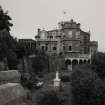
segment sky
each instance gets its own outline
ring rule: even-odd
[[[99,45],[98,50],[101,51],[105,52],[105,12],[105,0],[0,0],[0,4],[5,11],[7,10],[10,12],[8,13],[12,18],[12,22],[14,26],[11,29],[11,33],[14,37],[21,38],[30,38],[34,39],[35,35],[37,35],[37,29],[39,28],[43,29],[43,28],[47,30],[56,29],[58,22],[66,20],[67,21],[71,20],[69,19],[74,19],[77,23],[81,23],[81,26],[82,30],[86,31],[87,33],[90,29],[91,33],[91,40],[97,40]],[[64,10],[67,13],[65,14],[64,15]]]

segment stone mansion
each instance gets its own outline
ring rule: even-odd
[[[36,48],[37,48],[46,52],[47,54],[52,55],[63,55],[65,59],[65,63],[70,64],[73,62],[78,63],[91,63],[91,55],[95,53],[96,51],[97,53],[98,46],[98,42],[96,41],[91,41],[90,38],[90,31],[88,32],[84,32],[80,27],[80,23],[76,23],[72,18],[70,21],[66,21],[60,22],[58,24],[58,29],[51,30],[49,31],[38,29],[38,34],[35,36],[36,40]]]

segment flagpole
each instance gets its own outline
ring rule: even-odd
[[[67,13],[66,11],[63,11],[63,21],[67,20],[65,18],[65,17]]]

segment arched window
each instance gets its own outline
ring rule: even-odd
[[[43,46],[41,48],[44,52],[44,46]]]
[[[73,50],[72,49],[72,46],[69,46],[69,51]]]
[[[53,50],[56,50],[56,47],[53,47]]]

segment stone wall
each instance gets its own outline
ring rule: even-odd
[[[0,71],[0,84],[9,83],[7,82],[15,83],[19,83],[20,81],[20,77],[21,77],[20,73],[16,70],[10,70],[6,71]]]
[[[6,63],[2,61],[0,61],[0,71],[3,71],[4,69],[4,71],[8,69],[8,67]]]
[[[4,84],[0,86],[0,105],[27,105],[25,104],[26,98],[26,93],[22,86],[18,83],[6,83],[8,84]]]
[[[24,89],[20,83],[20,79],[21,75],[20,75],[19,71],[15,70],[10,70],[6,71],[0,71],[0,105],[27,105],[26,103],[27,93],[25,89]]]

